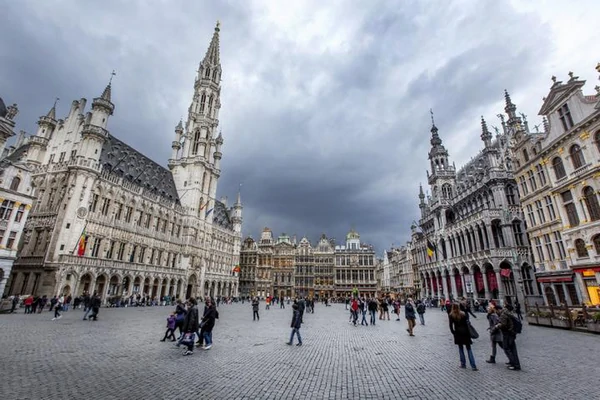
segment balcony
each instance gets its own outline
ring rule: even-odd
[[[135,263],[128,262],[109,259],[104,259],[88,257],[82,257],[65,254],[60,254],[58,261],[59,263],[75,265],[83,265],[98,268],[106,268],[130,271],[135,271],[144,274],[152,273],[153,274],[175,274],[180,275],[185,274],[186,270],[175,268],[175,269],[167,267]]]

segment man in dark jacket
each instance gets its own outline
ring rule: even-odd
[[[211,299],[208,299],[206,303],[207,309],[204,316],[202,320],[202,329],[204,332],[204,336],[205,346],[202,348],[205,350],[209,350],[212,346],[212,331],[214,327],[216,319],[218,318],[218,312],[214,304]]]
[[[305,302],[304,298],[300,298],[298,302],[298,308],[300,315],[300,320],[302,324],[303,322],[303,317],[306,306],[306,302]]]
[[[298,304],[294,303],[292,307],[293,309],[293,315],[291,325],[292,329],[290,339],[286,344],[291,346],[293,343],[294,335],[296,334],[298,338],[297,346],[302,346],[302,339],[300,333],[301,323],[301,316]]]
[[[101,305],[101,300],[100,296],[96,293],[95,293],[90,302],[90,305],[92,309],[92,313],[89,317],[88,319],[91,320],[97,321],[98,313],[99,313],[99,309]]]
[[[408,324],[408,328],[407,330],[410,336],[414,336],[413,331],[414,328],[416,324],[416,320],[415,309],[413,301],[413,299],[409,297],[405,305],[405,317],[407,320]]]
[[[510,304],[506,304],[499,317],[499,322],[494,329],[500,329],[502,332],[503,344],[503,348],[509,361],[508,369],[513,370],[521,370],[520,361],[518,355],[516,344],[516,334],[514,331],[514,327],[513,318],[516,318],[513,313],[514,307]]]
[[[253,321],[256,320],[260,320],[259,313],[259,302],[257,297],[255,297],[252,302],[253,316]]]
[[[84,310],[85,314],[84,312],[83,320],[87,320],[87,316],[90,314],[91,310],[91,298],[88,293],[86,293],[83,298]]]
[[[188,310],[185,316],[183,324],[182,329],[184,333],[184,337],[195,334],[199,328],[199,322],[198,311],[195,298],[191,297],[188,301]],[[194,342],[193,337],[192,340],[188,340],[186,344],[188,349],[182,354],[185,356],[193,354]]]

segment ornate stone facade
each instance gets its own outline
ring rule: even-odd
[[[429,153],[431,172],[426,174],[432,195],[426,199],[421,187],[419,196],[421,213],[420,232],[413,232],[414,252],[419,273],[421,295],[434,298],[447,299],[463,297],[486,299],[497,299],[501,302],[532,301],[539,299],[536,285],[527,284],[533,280],[534,270],[513,171],[511,145],[519,123],[514,104],[506,92],[506,106],[507,120],[501,115],[502,131],[496,129],[495,141],[482,117],[481,126],[481,137],[485,148],[459,171],[449,161],[449,154],[443,145],[436,126],[432,122],[431,135],[431,149]]]
[[[533,246],[537,280],[541,286],[545,304],[555,304],[600,304],[600,88],[596,87],[597,94],[584,95],[582,89],[586,82],[570,73],[568,81],[562,82],[553,77],[553,83],[539,112],[544,117],[543,130],[529,131],[525,124],[516,124],[514,161],[521,200],[527,223],[527,230]],[[600,63],[597,68],[600,74]]]
[[[240,196],[232,207],[216,199],[223,137],[217,134],[221,75],[219,52],[219,28],[218,24],[206,55],[200,64],[194,87],[195,91],[184,128],[182,121],[176,126],[171,158],[167,169],[149,159],[111,134],[106,125],[115,109],[111,96],[111,83],[92,103],[91,111],[85,112],[86,99],[74,101],[66,119],[57,119],[55,106],[39,120],[37,134],[29,138],[26,161],[32,168],[32,184],[36,200],[25,230],[25,241],[12,275],[14,282],[11,293],[32,293],[40,295],[75,294],[97,291],[102,297],[140,295],[153,298],[162,296],[183,297],[210,295],[237,296],[239,279],[232,270],[238,263],[241,237],[242,207]]]
[[[20,133],[15,146],[18,150],[12,147],[6,151],[5,156],[0,159],[0,295],[11,290],[6,285],[9,279],[13,264],[17,257],[18,244],[20,243],[29,212],[33,203],[33,199],[30,180],[30,168],[23,160],[27,150],[27,146],[23,146],[24,133]],[[0,153],[4,153],[3,150],[6,140],[14,134],[12,130],[15,124],[13,119],[18,111],[16,104],[7,108],[0,97]]]
[[[355,288],[367,295],[374,294],[376,289],[374,254],[372,247],[360,243],[359,234],[352,230],[348,235],[346,246],[334,246],[332,240],[323,234],[314,248],[307,238],[302,238],[299,243],[283,233],[275,242],[270,228],[265,228],[258,243],[249,237],[245,239],[240,254],[240,292],[241,296],[277,297],[281,296],[286,297],[303,296],[316,298],[346,296]]]

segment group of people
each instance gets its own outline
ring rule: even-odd
[[[508,369],[518,371],[521,367],[516,345],[516,337],[521,331],[522,326],[519,318],[514,312],[514,307],[510,304],[506,304],[503,308],[499,306],[493,300],[488,304],[487,315],[489,336],[492,350],[490,358],[485,362],[493,364],[496,364],[497,347],[502,347],[508,360],[506,364]],[[470,322],[469,315],[478,318],[473,314],[467,301],[464,298],[462,301],[453,303],[449,306],[445,307],[448,313],[449,325],[450,330],[454,338],[454,343],[458,346],[459,350],[460,368],[466,368],[466,364],[465,349],[473,372],[478,370],[473,352],[471,347],[473,339],[479,337]]]
[[[170,338],[172,342],[178,342],[174,345],[179,348],[182,344],[187,347],[183,353],[184,357],[194,354],[194,346],[207,350],[211,349],[213,342],[212,332],[219,315],[215,302],[212,298],[206,297],[202,318],[199,317],[198,305],[196,299],[192,297],[185,302],[185,303],[178,299],[176,301],[176,308],[167,318],[167,329],[161,341],[165,341]],[[175,338],[175,330],[179,329],[179,337]]]
[[[367,298],[363,297],[353,297],[349,302],[350,315],[349,320],[353,325],[357,326],[359,317],[361,320],[360,324],[366,326],[370,325],[375,327],[377,318],[377,313],[379,310],[379,320],[390,320],[389,309],[393,308],[394,312],[397,316],[396,321],[400,321],[400,317],[402,305],[399,299],[393,300],[390,297],[378,299],[374,297]],[[416,317],[418,314],[421,325],[425,325],[424,315],[426,311],[425,305],[420,299],[415,302],[410,296],[404,304],[405,316],[408,322],[408,331],[410,336],[414,336],[414,328],[416,325]],[[367,313],[371,319],[367,322]],[[345,308],[348,309],[348,303]]]

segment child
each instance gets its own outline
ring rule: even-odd
[[[175,312],[172,312],[167,319],[167,329],[163,338],[161,341],[164,342],[167,338],[171,338],[171,342],[176,340],[174,333],[176,322],[176,317]]]
[[[288,345],[292,345],[293,343],[294,334],[297,334],[298,340],[297,346],[302,346],[302,341],[300,333],[301,321],[301,316],[299,310],[298,304],[294,303],[292,307],[293,309],[293,316],[292,320],[291,325],[292,330],[289,342],[285,343]]]

